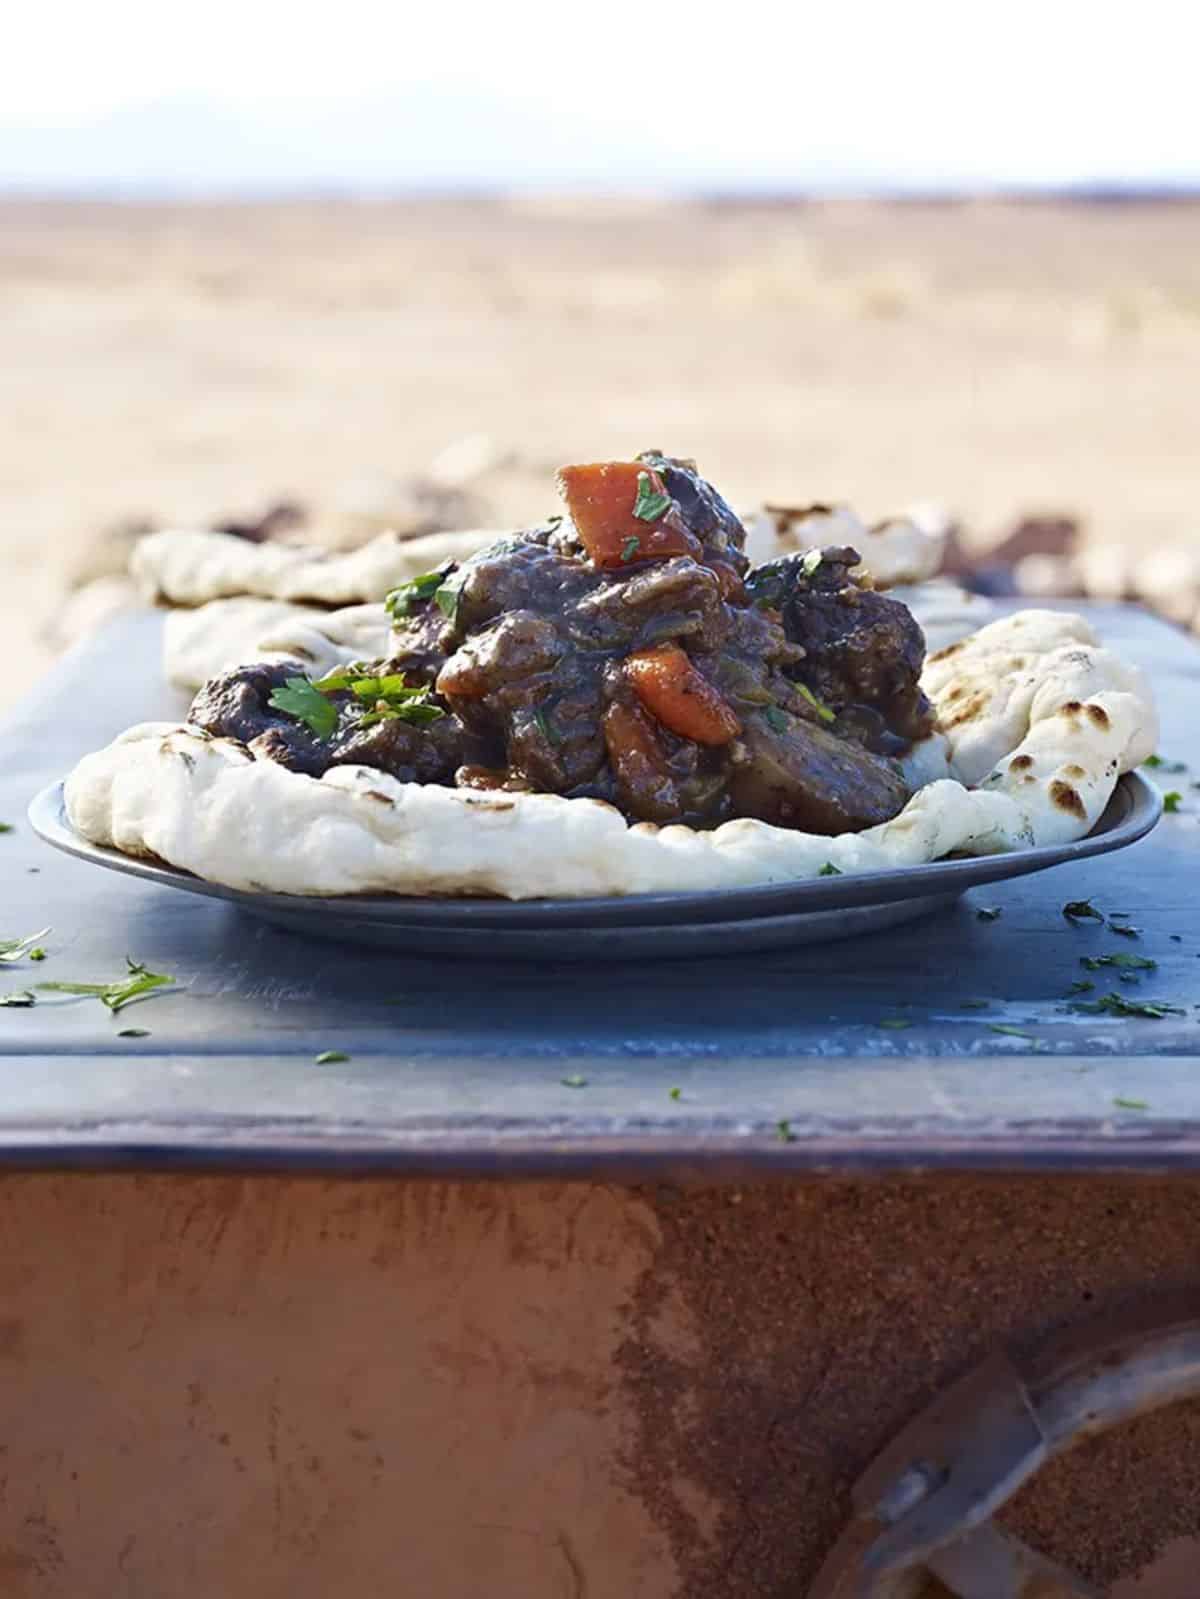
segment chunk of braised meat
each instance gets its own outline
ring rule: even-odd
[[[870,827],[896,816],[909,796],[909,789],[895,762],[812,723],[775,711],[753,717],[747,724],[734,754],[729,783],[733,813],[780,826],[829,836]]]
[[[656,471],[663,481],[665,489],[679,508],[684,523],[701,544],[705,563],[711,565],[718,562],[727,564],[739,578],[744,576],[749,564],[744,555],[745,530],[738,516],[711,484],[701,477],[694,461],[665,456],[661,451],[645,451],[638,457],[639,461]]]
[[[746,587],[758,605],[779,610],[788,638],[804,650],[804,660],[790,673],[838,715],[838,731],[883,751],[900,751],[932,729],[933,712],[919,684],[925,651],[924,635],[905,605],[855,582],[849,574],[860,558],[854,549],[832,547],[819,552],[793,555],[766,564],[752,572]]]
[[[458,767],[492,753],[455,718],[446,716],[423,727],[392,717],[363,724],[371,709],[346,693],[328,696],[339,717],[330,738],[318,738],[306,724],[270,705],[271,694],[300,673],[294,662],[249,665],[226,673],[204,685],[194,699],[186,720],[213,736],[236,739],[261,758],[269,759],[305,775],[318,777],[335,764],[365,764],[407,781],[450,784]],[[381,673],[393,667],[394,662],[381,663]]]

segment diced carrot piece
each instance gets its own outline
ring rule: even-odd
[[[720,693],[699,671],[680,646],[669,644],[631,654],[624,663],[625,672],[643,706],[664,726],[681,737],[706,745],[719,746],[729,742],[742,731],[739,719]]]
[[[586,551],[597,569],[614,569],[639,561],[681,555],[699,556],[700,542],[687,530],[674,504],[657,516],[648,519],[634,515],[640,492],[643,501],[666,495],[660,475],[638,462],[614,462],[566,466],[557,473],[558,486]]]

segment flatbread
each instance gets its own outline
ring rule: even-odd
[[[473,529],[402,539],[393,533],[383,533],[356,550],[341,553],[271,542],[258,544],[227,534],[210,531],[163,530],[138,541],[131,558],[130,571],[146,601],[196,607],[216,599],[245,595],[332,608],[383,599],[391,588],[406,580],[432,570],[448,560],[463,560],[505,534],[490,529]]]
[[[237,667],[259,661],[293,659],[306,674],[316,677],[353,661],[383,659],[389,652],[390,620],[383,603],[365,604],[324,611],[287,602],[239,596],[167,613],[163,637],[163,659],[166,678],[173,686],[194,692],[210,679]]]
[[[150,855],[231,887],[305,895],[366,893],[489,895],[519,899],[701,890],[813,878],[828,864],[847,874],[920,864],[954,853],[988,854],[1079,839],[1099,820],[1119,775],[1139,763],[1156,742],[1156,715],[1142,676],[1098,648],[1084,619],[1027,611],[984,629],[931,668],[938,693],[946,696],[973,663],[995,661],[1001,677],[961,726],[992,740],[995,762],[976,788],[946,777],[921,789],[894,820],[859,834],[820,838],[742,818],[710,831],[627,823],[615,809],[596,801],[535,794],[488,793],[402,783],[366,766],[340,766],[314,780],[252,756],[242,745],[170,723],[142,724],[82,761],[65,784],[71,824],[85,837],[134,855]],[[1071,688],[1086,668],[1070,655],[1091,650],[1086,670],[1101,687],[1076,699]]]
[[[909,517],[890,518],[870,529],[848,505],[789,507],[765,505],[741,518],[747,533],[745,551],[753,566],[793,553],[832,546],[852,546],[861,555],[860,571],[868,573],[878,589],[926,582],[940,570],[946,537],[926,531]]]

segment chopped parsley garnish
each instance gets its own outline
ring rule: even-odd
[[[637,492],[632,514],[639,520],[650,522],[660,519],[670,508],[672,503],[670,496],[656,489],[650,473],[644,471],[638,473]]]
[[[669,1098],[673,1101],[680,1102],[682,1095],[681,1087],[676,1086],[669,1089]]]
[[[1103,967],[1113,967],[1125,970],[1143,971],[1152,971],[1157,969],[1158,961],[1134,953],[1118,952],[1094,956],[1080,957],[1080,963],[1086,970],[1097,970]]]
[[[328,739],[336,729],[338,718],[337,708],[305,677],[295,676],[287,679],[284,687],[273,690],[268,702],[270,706],[305,724],[317,738]]]
[[[826,861],[817,874],[820,877],[825,877],[843,875],[840,869],[830,861]]]
[[[886,1017],[880,1019],[876,1025],[882,1029],[893,1030],[905,1030],[913,1025],[910,1019],[899,1017]]]
[[[116,1036],[120,1038],[145,1038],[151,1036],[150,1032],[146,1029],[138,1028],[127,1028],[119,1031]]]
[[[790,725],[788,716],[782,709],[774,705],[769,705],[764,710],[763,715],[769,726],[776,732],[785,732]]]
[[[11,824],[0,822],[0,835],[13,833],[16,830],[13,824]]]
[[[1041,1042],[1023,1029],[1014,1025],[1003,1023],[990,1023],[988,1029],[994,1033],[1018,1038],[1034,1042]]]
[[[142,963],[134,961],[127,955],[128,977],[106,984],[52,982],[38,984],[38,990],[99,998],[110,1011],[117,1013],[126,1005],[159,988],[173,983],[174,979],[168,975],[152,973]]]
[[[1096,1001],[1080,1001],[1073,1006],[1078,1012],[1088,1014],[1109,1014],[1122,1017],[1135,1017],[1147,1019],[1163,1019],[1171,1014],[1182,1015],[1187,1014],[1182,1008],[1155,1001],[1132,1001],[1119,992],[1113,991],[1102,996]]]
[[[1114,1106],[1125,1109],[1134,1110],[1149,1110],[1148,1102],[1141,1099],[1121,1096],[1116,1096],[1113,1100]]]
[[[578,1074],[571,1074],[560,1079],[563,1086],[574,1089],[580,1089],[588,1086],[588,1080],[585,1076]]]
[[[822,552],[819,548],[814,548],[806,553],[800,560],[800,568],[805,576],[811,578],[822,564],[823,557]]]
[[[284,689],[273,692],[269,704],[305,722],[317,737],[327,738],[337,729],[338,709],[326,696],[336,693],[347,693],[369,709],[357,726],[367,727],[389,719],[399,719],[422,727],[443,717],[445,712],[432,701],[429,686],[409,686],[402,674],[373,675],[356,663],[336,669],[314,683],[304,678],[289,678]]]
[[[1164,812],[1168,814],[1175,814],[1181,811],[1183,795],[1178,791],[1172,790],[1164,794],[1163,799]]]
[[[467,568],[463,567],[454,572],[442,582],[433,597],[438,607],[452,624],[456,624],[461,592],[467,577]]]
[[[47,927],[23,938],[10,940],[0,940],[0,963],[13,964],[27,957],[31,959],[45,959],[45,952],[39,947],[39,940],[47,936],[52,929]]]
[[[395,620],[410,615],[415,605],[433,598],[446,579],[446,573],[444,569],[415,577],[401,584],[387,594],[385,601],[386,610]]]
[[[28,990],[18,991],[0,996],[0,1007],[28,1008],[35,1004],[35,995]]]
[[[1068,996],[1086,992],[1092,992],[1095,988],[1095,984],[1088,980],[1079,979],[1072,982],[1068,991]]]
[[[553,746],[561,744],[561,736],[551,723],[543,710],[538,706],[533,713],[533,719],[544,739]]]
[[[776,1135],[779,1140],[785,1142],[791,1142],[796,1141],[788,1120],[782,1119],[776,1123]]]
[[[1146,768],[1154,770],[1162,770],[1168,773],[1177,774],[1188,770],[1187,764],[1181,761],[1171,761],[1157,754],[1152,754],[1141,764]]]
[[[1096,909],[1090,899],[1065,903],[1062,908],[1062,915],[1068,920],[1074,922],[1085,920],[1104,921],[1104,915]]]
[[[991,907],[977,907],[976,914],[978,920],[986,922],[991,922],[1000,918],[1002,912],[1000,907],[990,906]]]
[[[640,550],[640,539],[636,534],[626,540],[622,548],[621,555],[622,562],[629,563]]]
[[[336,1050],[327,1050],[322,1052],[315,1057],[315,1064],[323,1065],[346,1062],[351,1059],[350,1055],[344,1052]]]
[[[836,720],[836,713],[826,705],[804,683],[796,683],[796,687],[800,693],[809,703],[817,713],[821,720],[828,723]]]

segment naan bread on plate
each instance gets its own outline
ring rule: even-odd
[[[870,529],[849,506],[816,504],[800,507],[765,505],[741,519],[746,529],[745,553],[754,567],[788,553],[830,546],[850,546],[859,552],[862,567],[877,588],[888,589],[927,582],[940,570],[946,534],[928,532],[909,517],[890,518]]]
[[[164,674],[173,686],[191,691],[229,669],[252,661],[294,660],[299,668],[317,677],[352,661],[378,659],[387,653],[390,622],[383,602],[325,610],[248,596],[236,596],[189,609],[174,609],[166,615],[163,638]]]
[[[687,891],[805,880],[834,869],[848,874],[921,864],[955,853],[992,854],[1079,839],[1097,823],[1120,775],[1138,765],[1155,747],[1158,724],[1143,675],[1102,648],[1085,619],[1065,614],[1028,610],[991,624],[930,661],[923,683],[938,711],[953,775],[929,782],[891,820],[861,832],[821,837],[743,818],[704,832],[680,825],[629,824],[615,808],[597,801],[526,792],[483,791],[401,782],[371,767],[342,764],[313,779],[251,754],[237,742],[171,723],[140,724],[79,764],[66,783],[66,807],[73,827],[95,843],[164,861],[230,887],[303,895],[373,893],[489,895],[515,899]]]
[[[400,583],[437,568],[446,561],[465,559],[501,535],[491,529],[435,533],[406,539],[384,532],[355,551],[335,552],[271,542],[257,544],[235,536],[211,531],[164,530],[142,538],[133,551],[129,568],[145,600],[179,606],[199,606],[214,600],[243,596],[332,608],[379,600]]]

